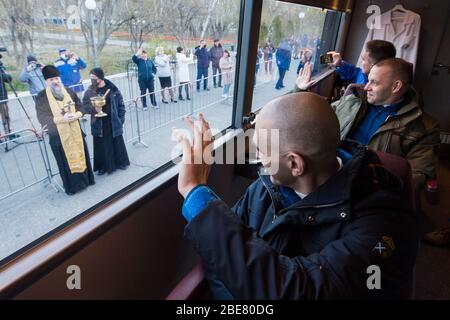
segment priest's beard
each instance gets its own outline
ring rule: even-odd
[[[64,96],[61,85],[57,84],[51,84],[51,89],[53,96],[54,94],[55,99],[59,100],[63,100],[64,98]]]

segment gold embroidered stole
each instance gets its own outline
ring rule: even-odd
[[[57,101],[52,92],[50,87],[46,87],[46,92],[48,100],[50,106],[63,148],[70,170],[72,174],[78,173],[82,173],[87,169],[84,148],[84,144],[80,126],[78,120],[69,123],[64,121],[61,112],[63,110],[63,106],[73,101],[67,91],[63,87],[62,90],[64,97],[63,101]],[[76,109],[71,111],[75,113]]]

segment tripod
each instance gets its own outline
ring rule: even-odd
[[[17,99],[18,102],[31,125],[32,129],[37,132],[35,127],[30,117],[18,95],[17,92],[12,84],[12,78],[4,80],[4,76],[7,75],[6,70],[1,61],[0,62],[0,87],[2,90],[5,88],[4,83],[7,83]],[[10,124],[9,111],[7,103],[7,98],[6,101],[1,103],[4,105],[0,107],[4,110],[1,110],[2,114],[2,118],[3,116],[5,135],[7,136],[6,140],[11,140],[11,134],[10,136],[11,131]],[[15,145],[12,149],[8,147],[8,143],[5,144],[5,153],[21,144],[14,140]],[[7,97],[6,91],[5,96]],[[13,137],[17,138],[18,136]]]

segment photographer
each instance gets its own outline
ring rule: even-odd
[[[28,83],[29,87],[30,94],[31,94],[34,100],[36,100],[36,96],[38,93],[46,88],[46,84],[42,74],[42,70],[43,66],[39,64],[37,58],[33,55],[29,54],[27,58],[28,65],[23,69],[19,76],[19,80],[24,83]]]
[[[64,86],[69,88],[76,93],[79,94],[84,91],[84,88],[81,81],[80,71],[87,67],[86,63],[74,52],[68,51],[64,48],[60,48],[59,53],[60,57],[55,61],[55,66],[61,74],[61,79]]]
[[[197,58],[197,82],[196,84],[197,92],[200,92],[200,84],[203,77],[203,88],[205,91],[209,91],[208,84],[208,71],[209,65],[211,60],[210,53],[207,49],[206,41],[202,39],[200,42],[200,45],[195,48],[195,53],[194,53]]]
[[[6,83],[10,83],[12,80],[12,76],[7,73],[6,72],[2,62],[0,60],[0,113],[4,130],[4,134],[9,134],[11,130],[10,125],[9,111],[7,103],[8,98],[8,94],[6,88]],[[1,60],[2,56],[0,53],[0,58]],[[5,51],[7,50],[3,50],[1,51]]]

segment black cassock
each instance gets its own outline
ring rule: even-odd
[[[101,127],[102,133],[101,137],[94,135],[93,139],[94,149],[94,171],[103,171],[108,173],[112,173],[118,168],[125,168],[130,165],[130,163],[123,137],[121,134],[114,137],[112,125],[113,120],[112,119],[113,113],[111,109],[112,107],[112,102],[111,100],[113,95],[118,89],[110,84],[109,80],[106,86],[97,89],[96,93],[103,96],[109,88],[110,92],[106,98],[106,104],[103,108],[103,110],[108,116],[97,118],[93,121],[101,121]],[[119,110],[115,110],[117,113]],[[119,121],[116,118],[115,121]]]
[[[50,107],[45,89],[38,94],[36,101],[36,113],[41,126],[47,126],[49,136],[50,146],[56,160],[65,191],[68,194],[73,194],[85,188],[90,185],[94,185],[95,181],[93,173],[84,133],[81,129],[85,153],[86,164],[87,168],[83,173],[78,173],[72,174],[64,152],[56,126],[53,120],[53,114]],[[77,111],[81,111],[83,113],[81,102],[75,93],[69,89],[66,89],[76,106]]]

